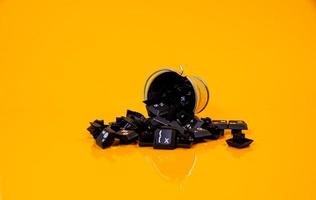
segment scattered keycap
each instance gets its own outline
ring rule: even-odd
[[[169,106],[168,106],[162,102],[158,103],[152,105],[148,105],[146,106],[149,116],[164,116],[168,114],[169,112]]]
[[[113,143],[115,139],[115,131],[108,127],[106,127],[106,128],[102,130],[100,134],[97,136],[96,141],[97,145],[101,147],[101,148],[105,148],[111,146]]]
[[[226,140],[227,144],[232,147],[241,148],[243,148],[248,146],[254,141],[251,139],[246,138],[244,133],[242,133],[242,130],[247,130],[248,128],[247,124],[244,121],[240,120],[230,120],[228,124],[228,128],[231,129],[231,132],[233,136],[231,139]]]
[[[147,130],[149,131],[144,131],[140,133],[139,132],[138,145],[142,147],[149,146],[153,146],[154,135],[153,135],[152,131],[151,131]]]
[[[154,137],[153,148],[158,149],[172,149],[176,148],[176,134],[177,134],[176,130],[173,129],[169,127],[162,127],[157,129],[156,129],[154,133]]]
[[[233,133],[233,138],[226,140],[227,144],[232,147],[241,148],[243,148],[248,146],[254,141],[251,139],[249,139],[245,137],[245,134],[241,133],[235,133],[234,135]]]
[[[138,134],[133,130],[121,130],[117,131],[115,135],[119,139],[121,144],[129,144],[135,142],[138,138]]]
[[[102,131],[106,126],[107,125],[105,125],[103,120],[95,120],[94,122],[90,122],[90,127],[87,128],[87,129],[94,138],[95,139],[99,136]]]
[[[207,130],[200,127],[196,128],[194,128],[189,130],[195,140],[201,140],[206,139],[212,136],[212,134]]]

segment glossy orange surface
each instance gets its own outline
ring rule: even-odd
[[[0,194],[0,200],[45,199],[254,199],[316,199],[315,121],[316,111],[315,67],[316,63],[316,2],[312,0],[220,1],[146,1],[142,0],[128,1],[78,1],[1,0],[0,5]],[[177,149],[172,151],[154,150],[150,148],[140,148],[135,145],[113,147],[105,150],[98,148],[86,130],[89,121],[99,118],[108,122],[125,113],[127,108],[145,113],[142,93],[145,80],[154,71],[167,65],[177,69],[179,65],[183,66],[186,74],[195,74],[205,79],[211,91],[211,100],[207,108],[199,116],[209,116],[215,119],[242,119],[248,122],[247,136],[256,140],[250,148],[240,150],[227,147],[225,139],[232,137],[227,133],[222,139],[197,145],[190,149]]]

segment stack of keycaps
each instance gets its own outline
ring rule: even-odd
[[[110,146],[117,140],[121,144],[125,144],[138,143],[139,146],[151,146],[156,149],[173,149],[178,147],[185,148],[190,148],[193,144],[205,141],[206,140],[215,140],[223,136],[225,129],[230,129],[233,137],[225,142],[230,146],[238,148],[243,148],[249,146],[253,141],[253,140],[246,138],[242,130],[247,130],[247,125],[244,121],[238,120],[233,120],[229,121],[223,120],[212,120],[207,117],[201,119],[194,115],[184,111],[178,112],[175,119],[170,119],[170,113],[163,102],[158,104],[148,104],[147,107],[149,118],[147,118],[140,113],[131,110],[127,110],[126,116],[116,118],[116,121],[108,124],[105,124],[103,120],[96,120],[90,123],[90,127],[87,129],[95,139],[98,146],[105,148]]]

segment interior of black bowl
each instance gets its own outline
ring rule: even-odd
[[[149,87],[147,95],[147,99],[153,102],[158,103],[162,102],[170,106],[176,107],[178,111],[183,110],[190,112],[194,112],[196,98],[195,100],[195,94],[194,89],[191,83],[187,78],[182,76],[175,72],[164,72],[156,77],[152,82]]]

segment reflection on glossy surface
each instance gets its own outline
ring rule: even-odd
[[[168,181],[176,182],[180,183],[184,180],[186,176],[190,176],[194,168],[197,161],[197,156],[194,150],[187,149],[187,150],[178,149],[169,151],[167,150],[154,150],[152,149],[148,150],[140,150],[141,154],[142,154],[149,160],[151,164],[161,176],[163,178]]]
[[[143,159],[147,161],[146,163],[155,169],[156,173],[158,173],[164,180],[179,183],[184,180],[186,176],[190,176],[192,172],[197,161],[196,151],[192,149],[161,150],[156,150],[149,147],[139,147],[136,145],[132,145],[128,146],[124,145],[113,146],[110,148],[104,150],[100,148],[95,144],[91,146],[91,154],[97,159],[106,159],[109,163],[113,163],[120,162],[124,157],[128,157],[134,154],[140,154]]]
[[[117,144],[109,148],[105,149],[99,148],[95,143],[91,147],[91,154],[97,159],[106,159],[110,163],[119,163],[123,160],[129,157],[134,156],[141,155],[140,158],[146,160],[146,164],[150,165],[161,178],[165,181],[170,182],[181,185],[186,178],[186,177],[191,176],[195,168],[198,164],[198,156],[203,155],[210,152],[214,148],[218,145],[222,145],[225,144],[225,138],[230,137],[230,133],[226,131],[226,137],[218,140],[212,141],[208,141],[204,143],[196,144],[190,149],[183,149],[179,148],[174,150],[158,150],[151,147],[140,147],[136,144],[125,145],[121,145]],[[235,157],[241,157],[247,153],[252,151],[252,147],[247,148],[243,149],[237,149],[226,146],[228,147],[225,147],[226,151],[231,153]],[[210,171],[214,170],[212,166],[209,166]]]

